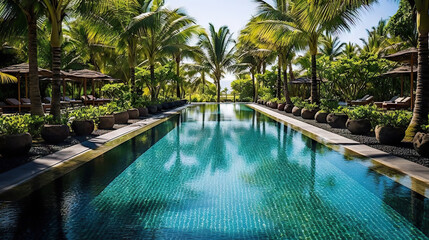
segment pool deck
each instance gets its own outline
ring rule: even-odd
[[[301,131],[305,135],[338,151],[348,154],[365,157],[372,160],[370,167],[374,170],[379,172],[387,176],[397,182],[415,191],[424,196],[429,198],[429,168],[399,157],[395,156],[344,137],[295,119],[271,110],[256,104],[247,104],[247,106],[276,120],[286,124],[297,130]]]
[[[0,174],[0,200],[13,200],[27,195],[35,190],[56,179],[99,156],[126,141],[132,138],[180,113],[180,111],[191,105],[186,105],[181,107],[170,110],[130,125],[94,138],[80,144],[75,145],[25,164],[4,173]]]

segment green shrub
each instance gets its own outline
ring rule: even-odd
[[[28,121],[24,116],[18,115],[9,115],[5,116],[0,116],[0,135],[12,135],[25,133],[29,132],[29,128]]]
[[[71,120],[76,120],[80,121],[87,120],[95,120],[100,116],[99,114],[99,110],[93,106],[90,106],[86,107],[80,108],[71,112],[69,116]]]
[[[331,113],[338,114],[345,114],[345,108],[344,108],[340,106],[337,107],[337,108],[330,110]]]
[[[269,100],[269,101],[273,103],[276,103],[280,100],[277,98],[273,98]]]
[[[304,108],[311,111],[319,109],[319,106],[315,103],[308,103],[304,102]]]
[[[298,97],[292,97],[291,100],[294,105],[295,106],[299,108],[304,108],[306,103],[305,101]]]
[[[338,101],[334,100],[321,99],[320,106],[321,111],[328,113],[332,112],[333,111],[339,107]]]
[[[407,127],[410,123],[411,122],[412,114],[409,112],[403,110],[399,110],[397,111],[393,111],[385,113],[379,113],[377,119],[377,125],[384,126],[388,126],[398,128],[403,128]]]
[[[374,105],[368,105],[366,106],[359,106],[352,109],[345,109],[344,111],[348,116],[350,119],[355,120],[361,120],[363,119],[370,120],[373,125],[376,124],[377,120],[377,116],[379,115],[377,111],[377,107]]]

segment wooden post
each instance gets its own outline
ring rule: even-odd
[[[28,97],[28,76],[29,75],[25,74],[25,95],[27,99]]]
[[[18,73],[17,77],[18,83],[18,99],[19,103],[18,108],[18,113],[21,113],[21,93],[20,89],[21,91],[20,86],[20,76]]]
[[[95,106],[95,90],[94,79],[92,79],[92,90],[93,102],[93,106]]]
[[[411,56],[411,96],[410,94],[411,100],[411,110],[413,110],[414,106],[414,53],[412,53]]]
[[[84,99],[87,99],[87,80],[85,77],[84,82],[84,94],[83,92]]]
[[[401,75],[401,97],[403,97],[404,83],[404,77],[405,76]]]
[[[66,84],[64,76],[62,79],[63,81],[63,101],[65,101],[66,91]]]

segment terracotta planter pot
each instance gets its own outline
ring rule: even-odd
[[[99,121],[98,128],[101,129],[111,129],[113,128],[115,123],[115,119],[114,115],[107,115],[105,116],[101,116],[99,117]]]
[[[270,107],[273,109],[277,109],[278,107],[278,103],[274,102],[273,104],[272,102]]]
[[[76,120],[74,121],[73,121],[71,126],[72,128],[74,133],[79,136],[86,136],[91,134],[94,130],[95,126],[93,120]]]
[[[405,133],[406,129],[404,128],[396,128],[388,126],[376,126],[375,130],[375,134],[377,139],[381,144],[391,145],[395,145],[400,144],[404,137],[405,137]]]
[[[161,112],[162,110],[162,105],[161,104],[157,104],[156,106],[157,108],[157,112]]]
[[[140,107],[142,108],[138,108],[140,117],[146,117],[148,114],[148,109],[145,107]]]
[[[124,111],[126,112],[115,113],[114,116],[115,120],[115,124],[127,124],[129,119],[129,116],[128,111]]]
[[[129,117],[129,119],[138,119],[140,115],[139,110],[135,108],[136,109],[131,109],[127,110]]]
[[[345,114],[340,114],[330,113],[332,114],[328,114],[327,119],[327,123],[333,128],[346,128],[346,123],[348,119],[348,116]]]
[[[30,134],[28,133],[24,133],[22,134],[10,135],[0,136],[0,153],[4,156],[17,156],[26,155],[29,151],[31,149],[32,143],[32,138]]]
[[[181,104],[182,106],[188,103],[188,100],[181,100]]]
[[[293,115],[296,116],[301,116],[302,108],[296,107],[297,106],[293,107],[292,112]]]
[[[286,104],[284,108],[284,111],[287,113],[292,113],[294,106],[293,104]]]
[[[277,109],[281,111],[284,111],[284,109],[286,105],[285,103],[281,104],[278,104]]]
[[[366,119],[354,120],[349,119],[346,123],[346,126],[349,131],[353,134],[358,135],[365,135],[369,134],[372,128],[371,123],[370,121]]]
[[[158,109],[157,111],[157,106],[155,105],[150,106],[146,107],[148,108],[148,112],[151,114],[153,114],[157,113]]]
[[[162,109],[167,110],[171,108],[169,104],[170,103],[163,103],[161,104],[162,108]]]
[[[329,113],[324,112],[320,111],[316,113],[315,118],[316,122],[321,123],[327,123],[327,117]]]
[[[418,132],[415,136],[413,141],[413,145],[415,149],[421,156],[425,157],[429,157],[429,134],[421,132]]]
[[[66,125],[44,125],[41,131],[41,135],[45,142],[53,144],[57,144],[63,142],[70,134],[70,130],[68,126]]]
[[[305,109],[302,109],[301,113],[301,117],[304,119],[309,119],[314,120],[315,116],[318,111],[317,109],[311,110],[307,109],[303,108]]]

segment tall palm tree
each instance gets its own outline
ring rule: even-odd
[[[199,45],[203,48],[205,52],[204,63],[214,77],[215,82],[217,90],[217,102],[220,102],[220,81],[224,75],[227,68],[234,64],[234,55],[235,47],[231,46],[234,42],[232,35],[228,27],[224,26],[220,28],[216,31],[215,27],[210,23],[209,29],[209,33],[204,33],[200,35]]]
[[[367,0],[348,0],[342,1],[336,0],[332,1],[322,0],[295,0],[291,1],[291,10],[284,13],[280,12],[273,8],[265,0],[254,0],[259,4],[260,12],[271,19],[261,23],[265,28],[264,34],[270,34],[271,31],[286,31],[292,29],[303,38],[307,39],[309,49],[311,56],[312,81],[311,86],[311,102],[319,102],[317,83],[316,59],[318,52],[318,47],[319,39],[324,32],[331,32],[335,31],[350,30],[350,25],[358,18],[357,13],[361,6],[366,6],[375,1]]]
[[[321,41],[321,45],[319,48],[320,53],[321,53],[329,57],[330,60],[334,60],[336,58],[340,55],[341,55],[343,47],[345,46],[345,43],[341,43],[338,36],[333,37],[330,33],[326,33],[325,35],[322,35]]]
[[[37,24],[39,4],[37,1],[29,0],[0,0],[0,35],[4,37],[23,34],[27,33],[28,47],[29,74],[30,86],[31,113],[31,115],[43,115],[44,113],[42,106],[40,93],[38,69],[37,54]]]
[[[425,0],[414,0],[415,7],[417,14],[417,27],[419,35],[418,39],[419,43],[418,54],[418,68],[417,81],[416,98],[412,121],[409,126],[406,133],[406,140],[410,140],[413,138],[417,131],[419,131],[422,125],[426,125],[428,122],[429,104],[428,106],[429,98],[429,59],[428,61],[429,53],[428,43],[429,23],[429,1]]]
[[[347,58],[351,58],[357,55],[359,51],[359,46],[356,44],[349,42],[344,45],[344,49],[343,50],[342,55]]]

